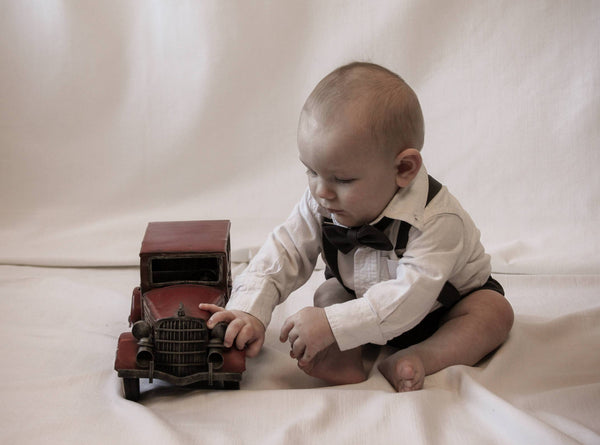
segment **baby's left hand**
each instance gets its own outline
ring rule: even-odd
[[[287,318],[281,329],[280,338],[280,342],[285,342],[289,339],[291,346],[291,357],[297,359],[300,366],[303,367],[310,363],[318,353],[335,342],[335,339],[323,308],[311,307],[307,307],[302,309],[295,314]]]

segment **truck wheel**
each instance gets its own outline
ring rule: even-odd
[[[139,401],[140,391],[139,378],[127,378],[123,377],[122,380],[123,396],[128,400],[135,401]]]
[[[223,384],[224,385],[223,388],[226,389],[235,390],[239,390],[240,388],[240,382],[238,381],[224,381]]]

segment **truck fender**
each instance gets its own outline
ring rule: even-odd
[[[121,334],[119,338],[114,367],[117,371],[125,369],[137,369],[135,361],[138,348],[137,340],[129,331]]]
[[[136,321],[142,320],[141,293],[141,287],[135,287],[132,294],[131,311],[130,309],[129,323],[131,327]]]

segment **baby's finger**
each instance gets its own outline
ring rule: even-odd
[[[299,360],[302,358],[306,348],[306,345],[300,340],[296,340],[296,341],[293,346],[290,353],[291,357],[296,359]]]
[[[259,352],[262,347],[264,340],[265,339],[259,338],[249,344],[248,344],[246,352],[247,357],[255,357]]]
[[[240,331],[244,327],[244,322],[239,319],[233,319],[228,326],[225,334],[223,343],[225,347],[231,347],[233,344]]]
[[[211,313],[212,314],[226,310],[222,307],[214,304],[204,303],[200,303],[199,306],[200,309]]]
[[[218,312],[213,313],[207,322],[208,327],[212,329],[217,323],[222,322],[230,322],[237,317],[230,311],[223,310]]]
[[[252,327],[246,323],[241,329],[238,334],[236,338],[236,347],[241,350],[247,347],[248,344],[253,340],[254,334]]]
[[[302,356],[298,358],[298,365],[303,368],[307,367],[312,361],[314,357],[314,355],[310,350],[309,348],[305,348]]]
[[[294,343],[299,337],[299,336],[296,332],[292,330],[288,335],[288,339],[290,343],[291,348],[292,347]]]
[[[293,328],[294,327],[294,323],[291,319],[291,317],[289,317],[284,323],[281,329],[280,334],[280,342],[284,343],[285,342],[287,341],[289,333]]]

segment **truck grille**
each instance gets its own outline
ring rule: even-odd
[[[155,350],[155,365],[157,369],[176,376],[185,376],[207,370],[207,349],[208,331],[204,320],[186,317],[179,317],[159,321],[156,326],[154,334]]]

